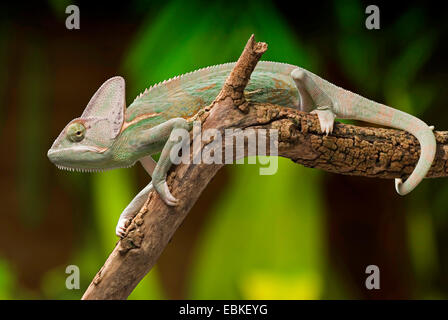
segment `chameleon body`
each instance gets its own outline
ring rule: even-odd
[[[125,102],[125,85],[123,77],[115,77],[108,80],[101,86],[91,99],[81,117],[73,120],[65,127],[48,152],[48,158],[61,169],[84,171],[96,171],[131,166],[138,160],[152,177],[152,181],[135,197],[121,215],[116,230],[117,236],[123,236],[127,225],[145,201],[147,194],[153,187],[168,205],[176,205],[178,200],[173,197],[166,184],[166,174],[171,165],[169,154],[175,142],[170,139],[170,133],[175,129],[181,128],[191,130],[193,117],[203,108],[210,104],[218,94],[235,63],[228,63],[202,69],[176,77],[153,86],[138,96],[127,109]],[[322,131],[328,135],[333,131],[334,118],[354,119],[404,130],[409,132],[417,138],[421,146],[420,158],[413,172],[405,182],[396,178],[396,189],[399,194],[404,195],[412,191],[425,176],[431,165],[435,155],[436,143],[432,128],[414,116],[370,100],[337,86],[302,68],[288,64],[262,61],[257,64],[245,92],[247,100],[257,102],[267,102],[286,107],[291,107],[317,114]],[[159,163],[155,162],[150,155],[161,152]]]

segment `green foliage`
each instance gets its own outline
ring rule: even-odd
[[[417,115],[422,114],[430,104],[435,94],[434,87],[428,86],[422,81],[416,81],[417,75],[424,65],[428,60],[433,52],[435,41],[435,37],[431,35],[425,35],[416,38],[411,41],[389,67],[385,76],[384,89],[388,104],[396,106],[402,110]]]
[[[378,55],[378,38],[372,36],[372,32],[368,31],[365,27],[365,16],[364,9],[359,1],[347,0],[342,1],[335,1],[333,6],[338,24],[338,37],[334,40],[337,47],[337,62],[341,64],[341,69],[346,77],[364,90],[366,95],[372,94],[378,85],[380,69],[378,63],[379,62]]]
[[[94,210],[99,228],[99,235],[98,239],[102,244],[104,256],[110,253],[113,249],[118,239],[115,234],[115,227],[118,220],[118,217],[121,212],[138,192],[133,186],[136,180],[130,175],[131,170],[127,169],[120,169],[102,173],[95,176],[93,180],[93,188]],[[158,283],[156,270],[152,270],[149,276],[139,283],[137,287],[129,298],[132,299],[159,299],[163,297]],[[116,213],[116,217],[111,217],[112,213]]]
[[[20,104],[19,122],[21,126],[27,130],[19,130],[18,141],[19,150],[18,161],[19,170],[18,181],[19,185],[20,199],[26,199],[34,205],[29,207],[28,202],[22,201],[20,211],[24,224],[27,224],[36,226],[43,218],[47,209],[44,195],[45,189],[41,187],[45,179],[46,158],[42,156],[45,155],[47,147],[45,139],[48,135],[45,115],[48,104],[48,89],[46,86],[48,82],[44,75],[48,73],[46,60],[46,56],[43,52],[40,39],[34,39],[27,44],[26,58],[26,62],[20,86],[20,91],[26,93],[20,95],[19,105]]]
[[[319,173],[313,170],[300,167],[286,159],[280,158],[278,172],[271,176],[259,176],[257,165],[233,165],[231,171],[233,179],[213,211],[212,216],[201,239],[191,278],[191,298],[198,299],[318,299],[322,293],[323,272],[322,223],[321,192],[319,192]]]
[[[13,297],[13,293],[16,286],[15,276],[11,268],[8,264],[4,259],[0,259],[0,300],[12,299]]]
[[[407,218],[408,242],[415,275],[419,291],[424,298],[429,298],[437,293],[431,288],[431,283],[435,281],[435,277],[440,270],[437,270],[439,263],[437,255],[437,247],[434,230],[434,219],[431,213],[431,204],[428,203],[430,198],[428,195],[429,189],[427,185],[421,185],[417,193],[410,200]]]

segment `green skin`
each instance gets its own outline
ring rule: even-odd
[[[121,214],[116,230],[117,236],[124,236],[127,224],[135,215],[145,200],[147,194],[153,187],[167,204],[173,206],[179,202],[170,192],[166,183],[166,174],[172,164],[169,155],[176,141],[170,139],[171,132],[175,129],[191,130],[193,120],[199,111],[211,103],[218,94],[235,63],[228,63],[198,70],[160,83],[146,90],[126,109],[124,78],[115,77],[108,80],[101,86],[91,99],[81,117],[73,120],[65,127],[48,152],[49,159],[61,169],[84,171],[97,171],[132,166],[138,160],[152,177],[152,182],[141,191]],[[417,118],[403,112],[375,102],[338,87],[302,68],[288,64],[272,62],[259,62],[253,73],[245,92],[247,100],[257,102],[267,102],[286,107],[292,107],[318,115],[322,131],[328,135],[332,132],[335,118],[354,119],[405,130],[416,136],[421,146],[421,156],[414,171],[404,183],[400,179],[396,179],[396,189],[399,194],[403,195],[411,192],[425,176],[431,165],[435,155],[436,145],[433,129]],[[155,162],[150,155],[161,152],[159,162]]]

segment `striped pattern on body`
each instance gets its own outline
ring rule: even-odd
[[[436,150],[436,142],[432,130],[421,120],[411,115],[368,99],[333,84],[305,69],[290,64],[265,61],[261,61],[257,65],[246,88],[246,96],[250,101],[276,104],[281,106],[297,108],[300,103],[300,97],[296,86],[290,74],[294,69],[298,68],[306,73],[315,85],[306,85],[307,89],[316,107],[325,106],[330,103],[337,118],[358,120],[407,131],[417,138],[421,146],[421,155],[416,167],[408,179],[403,184],[400,179],[396,179],[396,189],[399,194],[403,195],[411,192],[425,176],[432,164]],[[189,118],[196,114],[200,109],[210,104],[218,94],[235,63],[227,63],[197,70],[159,83],[147,89],[135,99],[126,111],[124,129],[137,124],[142,125],[142,121],[148,122],[142,126],[152,127],[175,117]]]

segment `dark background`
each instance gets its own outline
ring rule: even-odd
[[[124,2],[52,1],[25,3],[18,1],[0,5],[0,142],[2,147],[0,190],[0,299],[79,299],[115,244],[115,225],[122,210],[149,179],[140,166],[96,174],[85,174],[60,171],[47,160],[46,152],[67,122],[80,115],[92,95],[105,80],[115,75],[121,75],[127,80],[127,102],[153,83],[202,67],[236,60],[250,35],[254,33],[257,40],[268,42],[269,48],[263,59],[300,65],[338,85],[367,97],[413,114],[440,130],[448,129],[446,86],[448,79],[448,7],[437,2],[396,2],[336,1],[322,2],[220,1],[132,1]],[[257,165],[231,165],[221,170],[208,187],[175,235],[156,266],[131,295],[133,299],[177,298],[206,299],[321,299],[350,298],[367,299],[448,298],[448,182],[444,179],[426,180],[408,196],[400,197],[395,192],[392,181],[337,175],[299,166],[286,159],[280,159],[278,173],[273,176],[259,176]],[[364,284],[366,266],[376,264],[381,270],[381,290],[367,290]],[[81,290],[67,290],[65,269],[69,264],[80,267]],[[80,7],[80,30],[67,30],[65,7],[74,3]],[[380,30],[367,30],[365,8],[370,4],[380,6]]]

